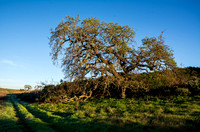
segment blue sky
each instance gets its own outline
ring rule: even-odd
[[[50,83],[55,82],[59,82],[59,80],[65,78],[59,65],[57,66],[53,65],[49,54],[50,50],[49,45],[50,29],[55,28],[64,17],[68,15],[76,17],[79,13],[81,19],[89,17],[95,17],[106,22],[115,22],[121,25],[128,25],[136,31],[135,39],[138,45],[142,44],[140,40],[146,36],[150,37],[157,36],[164,30],[165,30],[164,36],[167,44],[174,50],[175,59],[179,66],[200,66],[200,1],[196,0],[121,0],[96,0],[98,1],[87,0],[83,1],[79,0],[72,0],[70,1],[64,0],[0,0],[0,87],[18,89],[23,88],[26,83],[34,86],[41,82],[46,82]]]

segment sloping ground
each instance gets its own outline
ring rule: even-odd
[[[26,92],[29,92],[27,91],[22,91],[14,89],[10,89],[0,88],[0,105],[1,105],[7,96],[7,95],[12,94],[18,94]]]
[[[10,93],[6,90],[1,88],[0,89],[0,109],[1,107],[1,106],[4,100],[7,95],[8,94]]]
[[[12,94],[10,93],[14,94],[17,94],[26,92],[28,91],[22,91],[14,89],[10,89],[0,88],[0,98],[2,98],[6,96],[8,94]]]
[[[6,96],[6,95],[10,93],[5,89],[0,88],[0,98],[2,98]]]

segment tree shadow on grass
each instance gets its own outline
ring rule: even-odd
[[[127,132],[131,131],[138,132],[148,132],[152,131],[165,132],[173,132],[171,131],[178,132],[187,132],[187,131],[191,132],[195,132],[200,130],[199,112],[193,113],[193,115],[192,119],[188,119],[182,118],[184,119],[174,116],[170,117],[166,116],[157,116],[150,118],[146,119],[148,123],[144,124],[139,123],[141,122],[136,122],[124,121],[118,118],[108,118],[102,119],[102,117],[98,118],[99,117],[94,117],[97,119],[92,119],[86,115],[85,117],[81,118],[80,119],[77,115],[74,119],[74,113],[68,112],[56,112],[50,111],[53,115],[57,115],[62,117],[64,118],[58,119],[54,119],[53,117],[49,117],[49,116],[46,112],[36,114],[37,112],[34,113],[35,109],[31,110],[28,111],[32,111],[35,116],[36,117],[41,119],[44,121],[49,123],[51,127],[55,128],[56,131],[73,131],[71,132],[78,131],[93,131],[116,132]],[[155,105],[158,105],[158,107],[163,106],[164,108],[165,104],[166,103],[159,102],[159,103]],[[183,102],[175,102],[178,103],[178,104]],[[150,121],[153,120],[153,122]]]
[[[16,122],[12,120],[6,119],[0,119],[0,132],[22,132],[23,131],[21,126],[16,124]]]
[[[51,112],[55,115],[62,116],[62,117],[67,118],[72,115],[74,114],[71,112]]]
[[[55,114],[64,117],[64,118],[56,120],[51,117],[47,117],[49,116],[45,113],[41,113],[34,116],[41,119],[49,123],[51,127],[55,128],[56,131],[71,131],[69,132],[81,131],[86,132],[95,131],[102,132],[100,131],[107,132],[128,132],[132,131],[137,132],[149,132],[153,131],[164,132],[170,132],[174,131],[174,132],[178,131],[182,132],[183,131],[196,131],[200,129],[200,124],[198,120],[187,120],[184,125],[177,127],[171,127],[170,125],[164,126],[157,124],[157,125],[149,123],[147,124],[149,125],[144,125],[138,122],[130,122],[126,121],[126,123],[119,119],[99,119],[101,118],[92,119],[89,117],[80,118],[76,117],[77,118],[71,117],[72,113],[62,113],[56,112],[58,113],[53,113]],[[159,120],[168,120],[166,119],[159,119],[158,121],[159,123]]]
[[[171,131],[177,132],[175,131],[184,132],[189,132],[187,131],[194,132],[200,130],[200,123],[199,119],[195,120],[185,120],[185,121],[184,125],[177,127],[170,127],[170,125],[166,126],[162,126],[158,124],[153,124],[145,125],[141,124],[138,122],[129,122],[123,123],[121,120],[117,119],[108,119],[116,125],[109,123],[107,119],[101,119],[91,120],[88,118],[80,118],[82,119],[76,118],[71,118],[73,117],[69,116],[66,118],[58,120],[53,119],[49,118],[44,118],[45,114],[44,113],[42,114],[38,114],[41,116],[35,115],[35,116],[49,123],[50,127],[54,127],[56,131],[61,132],[65,131],[74,132],[78,131],[89,132],[93,132],[94,131],[99,132],[103,131],[104,132],[133,132],[131,131],[138,132],[151,132],[155,131],[160,132],[173,132]],[[21,132],[23,128],[18,125],[15,124],[17,123],[11,120],[6,120],[0,119],[0,132]],[[160,119],[158,120],[162,120],[164,119]]]
[[[195,111],[189,115],[192,115],[190,116],[197,117],[200,121],[200,111]]]
[[[178,117],[168,116],[153,116],[155,117],[151,117],[149,123],[150,124],[149,127],[154,126],[156,129],[156,127],[165,128],[169,128],[169,131],[187,132],[199,132],[200,128],[200,120],[199,120],[200,118],[197,118],[195,117],[191,119],[186,119],[182,118],[184,119]]]

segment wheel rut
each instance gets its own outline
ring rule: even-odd
[[[12,100],[11,101],[16,112],[16,116],[18,119],[18,125],[22,126],[22,128],[23,132],[35,132],[29,127],[28,126],[26,123],[24,118],[20,116],[20,114],[19,110],[18,110],[16,105],[14,104]]]
[[[58,131],[56,126],[52,124],[48,121],[44,120],[39,116],[38,116],[30,111],[28,107],[24,105],[22,104],[24,103],[18,102],[25,107],[28,111],[30,113],[36,118],[38,118],[44,122],[49,123],[48,125],[49,127],[50,128],[54,131]]]

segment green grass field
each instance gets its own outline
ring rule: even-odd
[[[52,103],[40,104],[23,102],[16,99],[15,95],[10,95],[7,100],[4,100],[0,105],[0,132],[13,131],[34,131],[38,132],[49,131],[103,131],[169,131],[198,131],[200,128],[200,96],[190,97],[186,96],[170,97],[167,99],[160,99],[153,97],[146,99],[107,99],[90,101],[82,103],[81,102],[69,103]]]

